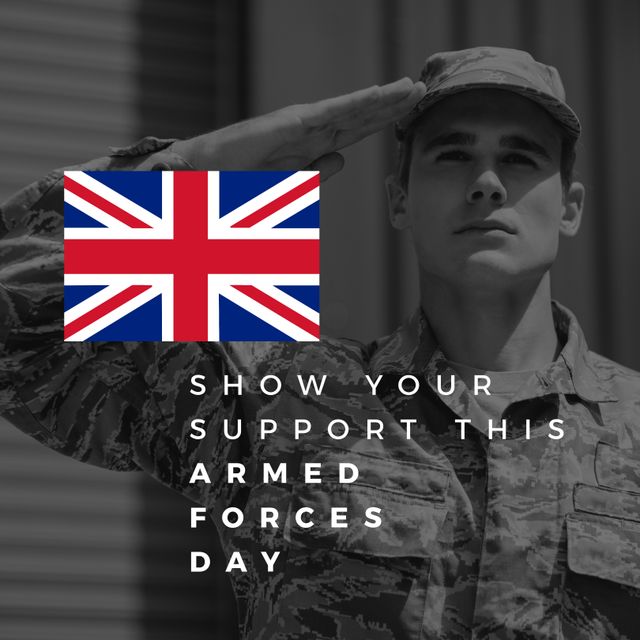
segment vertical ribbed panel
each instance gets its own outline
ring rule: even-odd
[[[38,640],[99,638],[138,639],[136,631],[142,599],[138,586],[142,580],[144,567],[138,552],[143,543],[143,531],[137,516],[140,507],[136,474],[115,474],[70,460],[37,444],[2,421],[0,425],[0,639],[5,640]]]
[[[0,640],[187,640],[232,638],[236,631],[234,608],[212,524],[206,523],[195,531],[189,528],[189,503],[140,474],[119,474],[89,467],[50,452],[1,421],[0,426]],[[127,145],[143,135],[186,137],[241,118],[244,75],[239,69],[243,52],[243,2],[145,0],[1,0],[0,7],[0,143],[3,164],[0,174],[0,202],[19,188],[52,169],[106,154],[108,146]],[[209,550],[218,573],[190,574],[189,550]]]
[[[0,136],[4,165],[0,177],[0,200],[52,168],[104,154],[108,146],[127,144],[142,135],[185,137],[237,119],[242,113],[241,98],[245,79],[236,67],[242,52],[242,4],[192,0],[186,5],[168,0],[28,0],[3,0],[0,7],[0,81],[2,96],[0,103]]]
[[[0,10],[0,85],[3,91],[0,106],[0,125],[2,133],[3,169],[0,176],[0,200],[30,180],[53,168],[105,153],[106,146],[129,142],[136,129],[137,76],[135,0],[116,0],[109,2],[73,0],[3,0]]]
[[[243,65],[245,52],[243,0],[233,1],[191,0],[186,4],[177,3],[173,0],[139,0],[136,16],[139,31],[136,43],[138,66],[138,134],[174,137],[188,137],[238,120],[244,113],[243,99],[246,82]]]

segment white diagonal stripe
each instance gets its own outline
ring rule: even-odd
[[[64,312],[64,325],[69,324],[128,288],[131,283],[116,285],[111,285],[97,292]],[[97,285],[97,283],[91,283]]]
[[[319,324],[320,316],[318,312],[298,300],[294,297],[282,291],[275,286],[262,284],[259,289],[282,304],[292,309],[293,311],[306,318],[315,324]]]
[[[319,200],[319,188],[317,187],[312,190],[258,222],[252,227],[255,229],[270,228],[276,226],[292,216],[298,213],[307,207]]]
[[[76,195],[64,188],[64,201],[102,224],[117,230],[126,230],[131,229],[126,224]],[[104,231],[101,229],[89,228],[94,231]],[[65,229],[65,238],[66,236],[67,229]]]
[[[318,341],[318,338],[307,332],[239,291],[231,286],[221,289],[222,295],[259,318],[270,324],[283,333],[298,341]]]
[[[224,227],[230,227],[273,201],[296,187],[312,178],[318,172],[308,171],[299,171],[278,183],[224,216],[219,220],[219,224]]]
[[[65,325],[81,316],[113,296],[133,285],[150,285],[162,294],[162,341],[173,341],[173,275],[168,274],[64,274],[64,285],[106,285],[105,289],[102,290],[71,308],[64,315]]]
[[[82,341],[86,340],[100,331],[151,300],[162,292],[159,288],[152,286],[150,289],[138,295],[124,304],[121,305],[94,322],[64,340],[69,342]]]
[[[138,219],[153,228],[157,227],[160,222],[159,218],[146,209],[117,192],[103,184],[86,173],[81,171],[68,171],[64,174],[71,179],[122,209],[132,216]],[[84,204],[88,203],[81,199]],[[84,211],[83,207],[78,208]]]

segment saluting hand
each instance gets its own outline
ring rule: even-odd
[[[290,170],[306,168],[320,171],[322,181],[338,172],[343,166],[344,160],[338,151],[389,125],[407,113],[425,94],[424,84],[404,78],[395,82],[381,86],[375,86],[337,97],[310,104],[294,105],[187,140],[175,142],[171,148],[196,168],[202,170]]]

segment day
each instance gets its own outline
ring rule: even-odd
[[[191,573],[199,573],[204,572],[210,569],[212,564],[210,555],[206,552],[198,551],[191,551]],[[237,572],[246,573],[247,569],[241,553],[235,550],[230,556],[225,569],[225,573]],[[271,554],[262,550],[260,554],[267,568],[268,573],[274,572],[274,566],[280,552],[276,551]]]

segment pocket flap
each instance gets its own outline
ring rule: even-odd
[[[323,482],[337,483],[339,478],[339,464],[346,462],[354,464],[358,470],[357,486],[370,486],[375,489],[396,492],[402,497],[409,497],[444,502],[448,487],[450,471],[427,464],[410,461],[385,458],[350,450],[330,447],[321,447],[314,449],[307,449],[303,454],[301,462],[321,463]],[[344,483],[344,488],[353,485]],[[313,487],[320,486],[314,483]]]
[[[407,557],[422,558],[431,556],[447,512],[444,501],[449,480],[449,471],[417,463],[386,459],[335,449],[326,448],[315,452],[302,461],[322,462],[322,484],[309,484],[299,481],[294,484],[291,503],[284,530],[285,539],[296,545],[327,548],[339,551],[383,557]],[[358,466],[359,474],[357,482],[346,484],[338,483],[337,471],[339,462],[350,462]],[[331,527],[331,511],[338,506],[346,508],[346,527]],[[315,525],[306,529],[296,521],[295,513],[304,506],[314,510],[312,514],[304,513],[303,520],[312,520]],[[369,507],[378,507],[381,524],[376,527],[366,526],[373,521],[365,515]]]
[[[578,511],[586,512],[630,520],[640,521],[640,494],[622,490],[596,487],[579,483],[574,486],[574,508]]]
[[[568,565],[571,571],[615,582],[640,589],[640,525],[618,520],[608,523],[585,519],[570,514],[567,518],[568,553]]]
[[[598,484],[605,487],[634,491],[640,491],[640,460],[622,449],[602,441],[597,444],[595,456],[595,473]]]

